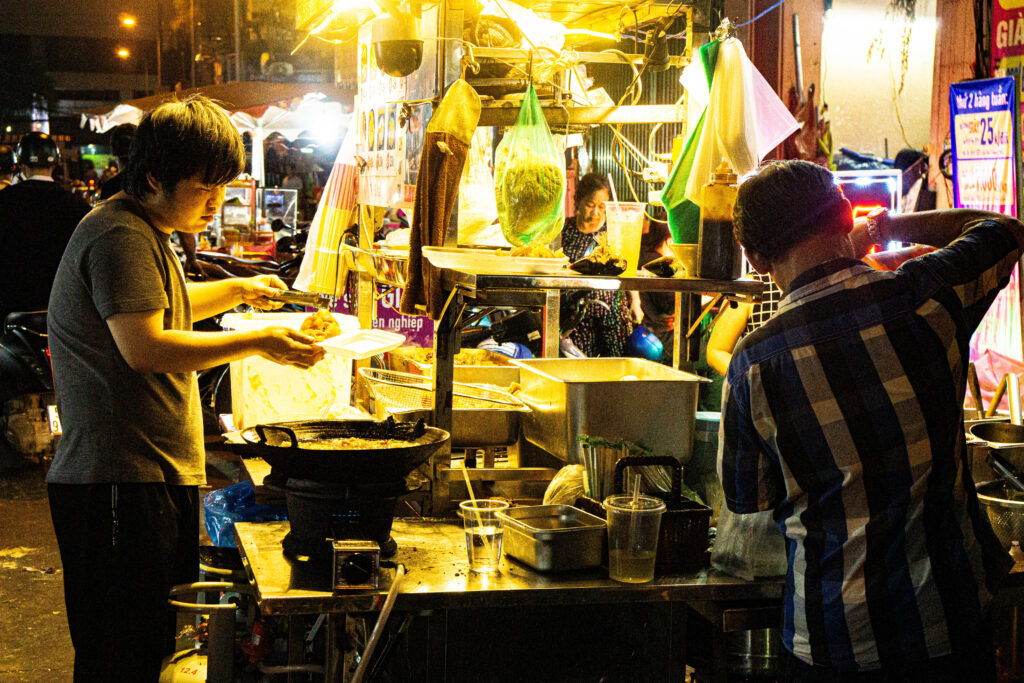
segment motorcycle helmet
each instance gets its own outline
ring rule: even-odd
[[[44,167],[55,166],[59,161],[59,149],[49,134],[34,131],[24,135],[19,141],[17,153],[19,163],[25,166],[36,167]]]
[[[13,174],[18,162],[16,153],[13,148],[7,145],[0,145],[0,175],[8,175]]]

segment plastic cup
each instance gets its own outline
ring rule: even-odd
[[[651,581],[654,577],[657,548],[661,519],[667,505],[660,499],[641,495],[634,500],[631,495],[614,495],[603,500],[606,514],[608,541],[608,559],[609,577],[614,580],[627,583],[643,583]]]
[[[608,246],[613,255],[623,258],[626,262],[626,269],[622,276],[635,276],[637,271],[643,228],[643,221],[646,204],[641,202],[621,202],[609,201],[605,203]]]
[[[498,513],[508,509],[509,505],[506,501],[487,499],[461,501],[459,506],[465,529],[468,561],[470,571],[477,573],[491,573],[498,570],[503,536],[503,527],[502,520]]]

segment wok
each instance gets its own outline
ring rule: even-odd
[[[382,422],[367,420],[310,420],[263,424],[243,430],[242,435],[252,453],[268,461],[275,474],[289,478],[342,483],[369,483],[401,480],[450,440],[449,432],[425,425],[422,420],[414,424],[402,424],[390,418]],[[408,442],[389,448],[363,448],[326,450],[303,446],[323,440],[345,437],[382,438]]]
[[[972,436],[992,444],[1024,444],[1024,426],[1003,422],[982,422],[974,425],[969,430]]]

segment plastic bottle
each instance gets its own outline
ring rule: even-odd
[[[699,235],[698,260],[698,276],[702,278],[726,280],[737,279],[742,273],[742,256],[740,247],[733,234],[732,211],[737,194],[737,176],[724,160],[711,176],[710,182],[703,187]]]

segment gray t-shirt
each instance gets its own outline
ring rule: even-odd
[[[205,483],[205,457],[198,386],[195,372],[141,374],[131,369],[119,351],[105,320],[115,314],[164,309],[164,329],[192,330],[191,310],[182,269],[169,244],[169,236],[153,228],[130,199],[111,199],[86,215],[72,236],[59,268],[49,300],[48,329],[58,409],[64,431],[46,481],[61,484],[85,484],[118,482],[193,485]]]

